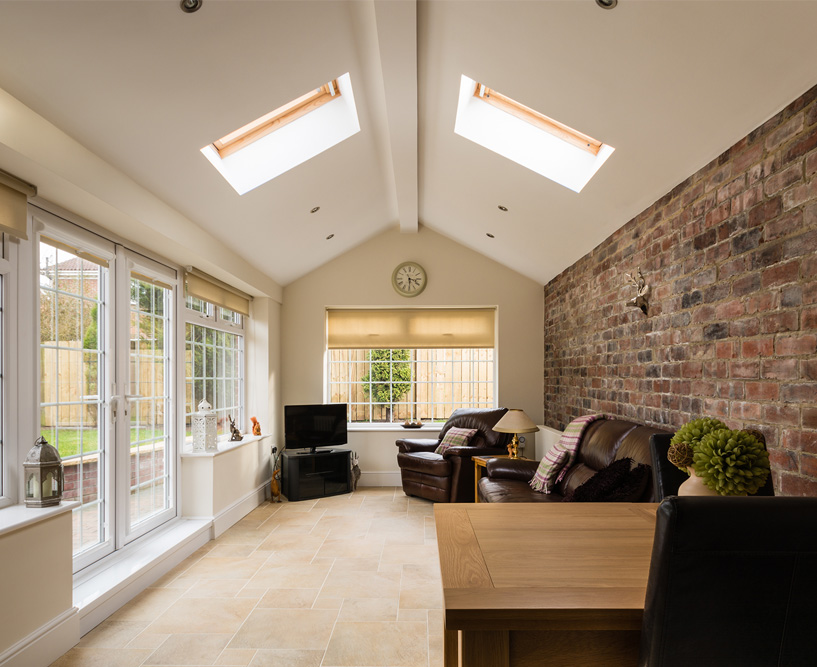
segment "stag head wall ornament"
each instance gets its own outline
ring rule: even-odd
[[[649,302],[650,286],[647,284],[639,267],[634,277],[632,274],[626,274],[630,284],[636,289],[636,296],[628,301],[626,305],[640,308],[643,313],[647,314]]]

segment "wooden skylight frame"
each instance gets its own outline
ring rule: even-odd
[[[603,143],[595,139],[528,107],[489,88],[483,84],[476,82],[474,96],[489,104],[546,132],[597,157]]]
[[[305,94],[213,142],[213,146],[222,160],[239,150],[341,96],[340,89],[336,78],[324,85]]]

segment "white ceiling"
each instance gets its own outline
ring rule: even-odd
[[[106,226],[103,210],[143,222],[138,241],[156,250],[183,245],[192,223],[208,231],[228,252],[283,286],[384,230],[396,227],[411,235],[423,224],[544,284],[681,181],[817,83],[817,1],[746,2],[623,0],[610,12],[590,1],[268,1],[206,0],[198,13],[184,14],[176,1],[0,1],[0,88],[78,143],[61,153],[10,130],[0,104],[0,166],[39,184],[41,196]],[[347,71],[351,74],[362,132],[240,198],[198,151],[222,135]],[[617,150],[579,195],[460,137],[453,132],[458,86],[462,73],[610,145]],[[89,162],[82,146],[126,177],[116,188],[105,186],[100,161]],[[146,206],[135,190],[151,194],[165,206]]]

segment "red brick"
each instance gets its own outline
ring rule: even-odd
[[[729,401],[708,398],[704,400],[703,405],[704,411],[707,415],[717,417],[727,417],[729,409]]]
[[[817,431],[813,431],[791,430],[787,429],[783,431],[782,445],[787,448],[805,451],[813,454],[817,454]]]
[[[800,410],[796,407],[781,405],[768,404],[763,406],[763,421],[770,424],[776,424],[794,426],[799,425],[800,419]]]
[[[685,378],[697,378],[702,376],[702,362],[683,362],[681,365],[681,376]]]
[[[817,480],[813,480],[793,474],[781,474],[780,481],[779,494],[787,496],[817,496]]]
[[[736,345],[738,344],[731,342],[718,342],[716,345],[716,357],[722,359],[730,359],[736,356]]]
[[[697,396],[712,397],[716,397],[716,383],[712,381],[698,380],[691,383],[691,393]]]
[[[746,314],[752,314],[765,312],[771,310],[776,309],[779,299],[779,292],[764,292],[754,295],[749,298],[746,303]]]
[[[800,459],[800,470],[801,474],[817,479],[817,456],[814,456],[806,454],[801,454]]]
[[[805,114],[801,112],[791,118],[786,122],[773,131],[769,133],[765,141],[766,150],[770,152],[802,131],[804,124]]]
[[[800,269],[800,262],[796,259],[783,264],[779,264],[771,267],[763,271],[762,276],[762,286],[766,288],[778,286],[789,283],[796,282],[798,278]]]
[[[812,429],[817,429],[817,408],[803,408],[802,420],[802,424],[803,428]]]
[[[803,335],[799,336],[794,336],[778,337],[776,343],[775,348],[777,356],[787,356],[809,354],[817,353],[817,335]]]
[[[775,469],[796,472],[799,470],[799,457],[796,452],[784,449],[769,449],[770,464]]]
[[[723,319],[727,320],[737,318],[744,314],[745,307],[742,301],[738,300],[734,300],[719,304],[716,308],[716,317],[719,319]]]
[[[812,308],[806,308],[801,311],[801,327],[803,330],[810,329],[817,329],[817,307]]]
[[[774,349],[774,342],[773,338],[768,337],[743,341],[741,345],[741,356],[745,358],[760,357],[765,357],[772,356]]]
[[[811,359],[807,360],[802,360],[800,363],[801,373],[801,377],[804,379],[817,380],[817,359]]]
[[[760,404],[749,402],[733,402],[731,412],[733,418],[741,420],[759,421],[761,418],[762,409]]]
[[[748,379],[758,378],[760,370],[760,363],[756,361],[733,361],[730,363],[731,377],[735,378]]]
[[[745,382],[746,400],[754,400],[773,401],[778,400],[780,391],[778,383],[772,382]]]
[[[817,385],[810,383],[803,383],[801,384],[793,384],[783,385],[780,389],[780,396],[782,401],[786,403],[817,403]]]
[[[781,190],[790,186],[802,179],[802,163],[796,163],[769,177],[764,184],[764,191],[767,197],[770,197]]]
[[[764,333],[776,333],[796,330],[798,327],[798,316],[796,311],[788,311],[764,316],[761,322],[761,331]]]
[[[792,380],[798,378],[798,363],[796,359],[767,359],[762,361],[762,372],[761,376],[765,379]]]

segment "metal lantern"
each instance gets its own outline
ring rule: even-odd
[[[204,398],[198,405],[198,411],[192,415],[193,452],[212,451],[217,451],[217,436],[216,413]]]
[[[63,465],[57,449],[51,445],[41,436],[29,452],[23,464],[24,472],[25,503],[26,507],[45,507],[58,505],[62,499],[63,487]]]

